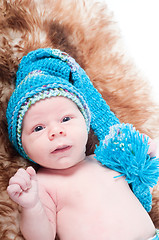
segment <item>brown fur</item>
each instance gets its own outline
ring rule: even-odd
[[[54,0],[38,1],[34,0],[1,0],[0,7],[0,239],[6,240],[13,239],[23,239],[19,231],[18,210],[18,206],[8,198],[6,191],[9,179],[19,167],[26,167],[29,163],[20,157],[14,150],[8,140],[6,119],[5,114],[8,100],[13,90],[16,70],[21,58],[30,51],[43,47],[49,47],[58,48],[70,54],[85,70],[96,87],[102,94],[109,105],[121,122],[127,122],[131,123],[138,129],[153,138],[159,135],[158,123],[159,121],[159,107],[152,102],[149,93],[149,87],[146,82],[137,72],[133,64],[124,57],[122,51],[118,46],[120,40],[117,29],[110,16],[105,5],[101,3],[96,3],[92,0],[62,0],[58,1]],[[150,214],[157,228],[159,228],[159,207],[158,186],[153,193],[153,207]]]

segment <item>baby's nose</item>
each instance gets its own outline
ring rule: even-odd
[[[61,136],[65,136],[65,131],[62,127],[56,126],[57,127],[52,127],[54,128],[50,129],[49,135],[49,139],[52,140],[56,137]]]

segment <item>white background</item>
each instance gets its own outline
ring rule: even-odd
[[[149,81],[152,87],[152,92],[155,100],[159,105],[159,0],[103,0],[107,3],[108,9],[112,11],[114,16],[114,19],[117,23],[121,31],[122,36],[124,41],[124,45],[127,50],[128,54],[132,57],[136,65],[145,78]]]
[[[155,102],[159,105],[159,0],[98,0],[106,2],[109,11],[113,13],[113,19],[117,24],[120,30],[122,39],[124,44],[124,48],[126,51],[127,55],[131,57],[137,68],[144,78],[146,80],[150,83],[151,88],[150,93]],[[159,140],[156,139],[157,147],[157,157],[159,157]]]

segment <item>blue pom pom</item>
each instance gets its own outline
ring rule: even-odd
[[[148,139],[145,135],[141,134],[130,124],[119,124],[113,125],[110,129],[110,133],[106,136],[104,140],[100,142],[99,146],[97,146],[95,152],[97,160],[107,167],[121,173],[120,177],[121,176],[125,176],[127,181],[131,186],[134,193],[138,198],[147,211],[151,211],[152,197],[150,193],[150,188],[157,184],[159,176],[159,162],[157,158],[152,158],[147,154],[149,146],[148,145]]]

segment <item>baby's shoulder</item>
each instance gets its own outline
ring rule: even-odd
[[[106,179],[110,178],[111,179],[120,175],[122,175],[118,172],[115,172],[117,171],[111,169],[104,165],[96,159],[96,155],[94,154],[95,155],[91,155],[87,156],[86,161],[86,168],[88,168],[87,170],[91,172],[93,171],[96,175],[96,177],[99,173],[100,176],[105,176]]]

